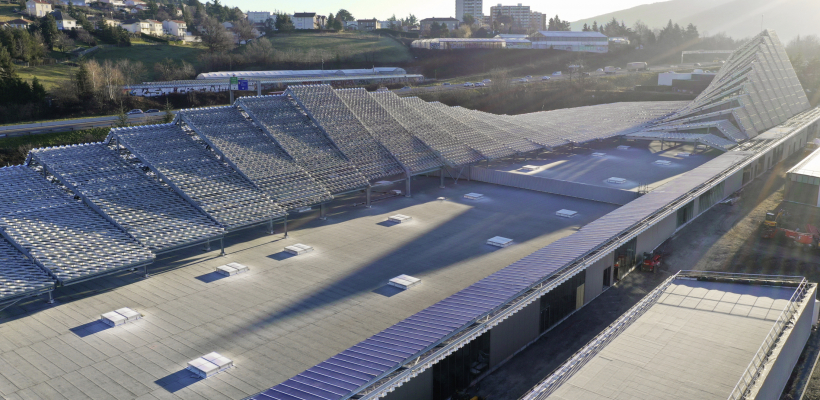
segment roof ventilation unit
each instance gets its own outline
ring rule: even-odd
[[[626,179],[617,177],[611,177],[606,180],[607,183],[616,184],[621,184],[626,183]]]
[[[528,171],[534,171],[538,169],[539,168],[538,166],[530,165],[524,165],[526,166],[522,166],[520,169]]]
[[[443,201],[447,199],[444,197],[438,197],[437,200],[439,201]]]
[[[142,318],[142,315],[132,309],[126,307],[117,310],[102,314],[100,320],[104,323],[112,327],[122,325],[128,322],[132,322]]]
[[[413,218],[412,217],[405,215],[401,214],[398,214],[388,217],[388,221],[391,222],[399,224],[405,222],[409,221]]]
[[[313,247],[307,245],[301,244],[293,244],[295,245],[287,246],[284,248],[284,252],[285,251],[292,254],[297,255],[305,254],[314,250]]]
[[[658,165],[668,166],[671,165],[671,161],[667,160],[657,160],[653,162],[653,164]]]
[[[558,211],[557,210],[556,215],[560,217],[569,218],[573,217],[577,215],[577,212],[572,210],[564,209],[562,209]]]
[[[233,262],[225,265],[220,266],[216,268],[216,272],[217,272],[225,276],[231,276],[250,271],[247,266],[237,263]]]
[[[596,152],[595,152],[591,154],[593,157],[602,157],[606,156],[606,153]]]
[[[616,149],[623,150],[627,150],[631,147],[627,145],[620,145],[616,147],[618,148]]]
[[[201,378],[207,378],[232,367],[233,363],[231,360],[215,352],[213,352],[198,358],[187,363],[187,367],[186,369],[194,373]]]
[[[682,157],[688,157],[692,156],[692,154],[688,152],[679,152],[678,151],[677,156]]]
[[[483,194],[475,193],[469,193],[464,195],[464,198],[475,200],[483,198],[484,196]]]
[[[388,285],[403,289],[407,289],[421,284],[421,280],[417,278],[411,277],[412,276],[402,274],[389,280]]]
[[[513,240],[511,239],[498,236],[497,236],[487,240],[487,244],[498,247],[506,247],[512,244]]]

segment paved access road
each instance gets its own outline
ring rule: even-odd
[[[55,121],[49,121],[37,123],[0,126],[0,138],[56,132],[87,129],[97,127],[111,127],[117,123],[118,116],[105,116],[103,117],[95,117]],[[128,115],[130,124],[140,124],[161,122],[164,116],[164,112],[158,112],[160,113]]]

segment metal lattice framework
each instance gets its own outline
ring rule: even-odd
[[[232,230],[281,218],[287,214],[277,205],[240,174],[220,161],[201,144],[194,141],[180,126],[171,124],[112,129],[106,141],[110,144],[121,145],[168,185],[227,229]]]
[[[461,121],[474,129],[479,129],[485,132],[499,142],[503,143],[515,151],[524,153],[545,148],[527,139],[522,132],[522,128],[505,123],[499,116],[492,114],[475,110],[471,110],[458,106],[454,107],[450,107],[434,101],[433,105],[440,108],[446,108],[455,117],[460,118]]]
[[[268,135],[241,114],[237,108],[229,106],[186,110],[179,112],[182,121],[239,172],[287,210],[328,202],[333,198],[326,188],[314,179],[300,166]]]
[[[20,298],[38,294],[54,289],[54,282],[45,271],[36,265],[4,238],[0,237],[0,304],[12,302]]]
[[[332,193],[342,193],[364,188],[369,185],[368,181],[342,153],[337,147],[293,101],[286,96],[276,96],[250,97],[238,100],[237,104],[255,121],[262,126],[291,157]]]
[[[80,196],[90,207],[96,210],[149,249],[156,252],[164,251],[222,237],[224,231],[212,220],[166,186],[151,178],[101,143],[66,146],[32,150],[29,165],[38,164],[43,167],[63,185],[76,195]]]
[[[385,92],[370,92],[371,96],[406,129],[436,152],[442,160],[450,166],[461,166],[477,162],[483,159],[482,155],[456,140],[439,126],[439,121],[435,121],[423,114],[417,112],[406,104],[394,93],[387,91]]]
[[[426,102],[416,97],[403,98],[403,101],[417,112],[431,118],[440,124],[444,130],[445,130],[456,139],[476,151],[485,159],[496,159],[514,155],[515,151],[494,139],[485,131],[468,126],[456,117],[450,114],[449,107],[436,107],[434,104]]]
[[[397,160],[376,140],[362,123],[336,94],[330,85],[296,85],[288,87],[288,92],[307,113],[339,147],[343,154],[356,165],[361,173],[370,180],[402,174],[404,170]]]
[[[548,136],[550,140],[544,144],[551,147],[571,143],[579,144],[591,141],[629,134],[643,130],[651,124],[671,114],[681,107],[685,106],[688,102],[631,102],[599,105],[524,114],[512,117],[513,121],[531,129],[544,131]]]
[[[63,284],[73,283],[123,269],[146,265],[154,260],[154,255],[117,227],[81,202],[74,199],[31,168],[22,166],[0,168],[0,197],[4,198],[0,206],[0,224],[3,236]]]
[[[382,107],[371,97],[365,89],[360,88],[356,89],[340,89],[335,92],[381,144],[394,155],[399,162],[413,174],[442,167],[443,163],[433,151],[421,141],[415,137],[400,124]]]

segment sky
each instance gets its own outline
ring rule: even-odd
[[[308,0],[281,2],[275,2],[267,0],[222,0],[223,4],[240,7],[244,11],[280,11],[289,13],[298,12],[316,12],[320,14],[336,13],[340,8],[348,9],[355,18],[375,18],[385,20],[395,14],[398,19],[413,13],[418,19],[430,17],[450,17],[455,15],[455,0],[406,0],[402,1],[388,0]],[[514,0],[501,3],[505,5],[515,5],[520,2],[524,5],[529,5],[531,10],[545,13],[551,17],[557,14],[563,20],[574,21],[640,5],[657,2],[660,0],[588,0],[554,1],[537,0],[530,2],[523,0]],[[490,7],[498,4],[498,0],[484,0],[483,6],[485,15],[489,14]]]

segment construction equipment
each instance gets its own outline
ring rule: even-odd
[[[764,238],[773,238],[777,232],[778,226],[785,214],[785,210],[781,209],[776,211],[772,210],[767,212],[764,220],[761,225],[762,232],[761,236]]]

